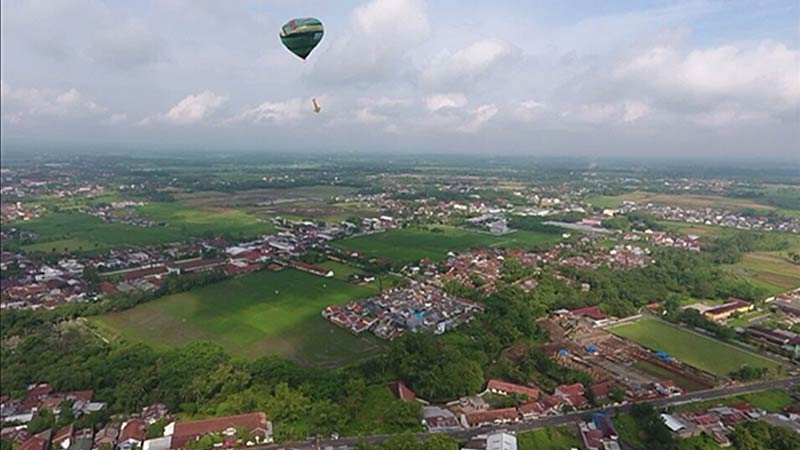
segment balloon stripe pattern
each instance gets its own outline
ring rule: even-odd
[[[312,51],[320,42],[324,34],[324,29],[321,21],[315,18],[296,18],[291,20],[282,26],[279,35],[282,42],[286,48],[304,61]]]

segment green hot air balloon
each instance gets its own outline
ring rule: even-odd
[[[322,24],[317,18],[295,18],[283,25],[279,34],[282,42],[287,49],[302,59],[305,60],[314,48],[318,45],[322,38],[324,33],[324,29]]]

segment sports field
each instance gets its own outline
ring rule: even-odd
[[[775,362],[736,348],[713,339],[692,333],[654,319],[643,319],[625,324],[610,328],[611,332],[624,338],[629,339],[655,351],[663,351],[683,362],[697,368],[718,376],[724,376],[746,364],[752,367],[766,367],[773,371],[780,365]]]
[[[425,228],[419,227],[412,227],[337,241],[334,245],[345,250],[356,251],[371,257],[386,258],[399,261],[416,261],[427,257],[433,260],[443,259],[449,251],[460,251],[475,247],[529,248],[540,244],[557,242],[561,237],[557,235],[527,231],[518,231],[499,236],[471,231],[449,226],[430,226]]]
[[[179,346],[192,341],[206,340],[218,343],[233,354],[246,357],[255,357],[274,354],[288,357],[306,365],[332,367],[343,365],[374,355],[383,349],[383,342],[367,334],[357,337],[329,323],[319,315],[326,305],[345,303],[360,297],[371,295],[373,291],[336,280],[323,278],[293,270],[279,272],[257,272],[183,293],[167,296],[122,312],[91,318],[103,334],[147,343],[156,347]]]

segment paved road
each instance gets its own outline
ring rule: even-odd
[[[673,406],[777,388],[786,388],[796,385],[800,385],[800,375],[791,378],[745,384],[724,388],[718,388],[696,392],[676,397],[659,399],[649,403],[657,407]],[[448,434],[464,442],[478,435],[500,429],[518,432],[529,431],[550,426],[560,426],[577,423],[588,415],[602,408],[598,408],[557,416],[550,416],[530,421],[494,427],[488,427],[450,432]],[[374,444],[380,444],[392,435],[374,435],[357,438],[350,437],[337,440],[306,441],[254,448],[254,450],[266,450],[289,449],[312,450],[318,448],[352,446],[361,440]],[[607,412],[614,414],[630,410],[632,404],[625,404],[604,408]],[[429,434],[419,432],[416,436],[423,439]]]

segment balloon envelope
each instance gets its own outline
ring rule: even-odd
[[[305,60],[322,39],[324,32],[323,24],[317,18],[296,18],[291,20],[282,26],[279,35],[283,44],[290,51],[302,59]]]

